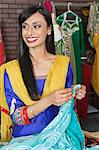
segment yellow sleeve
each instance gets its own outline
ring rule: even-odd
[[[6,142],[10,140],[12,135],[11,134],[11,128],[10,128],[12,124],[12,122],[9,115],[2,111],[0,111],[1,113],[1,128],[0,132],[1,136],[1,142]],[[0,107],[3,108],[4,108],[9,111],[6,101],[5,95],[4,92],[4,75],[5,65],[4,65],[0,67]]]

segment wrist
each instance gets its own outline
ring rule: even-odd
[[[48,107],[52,105],[51,101],[49,97],[50,96],[47,96],[43,98],[43,100],[46,106]]]
[[[34,113],[33,109],[33,105],[29,106],[28,106],[27,110],[27,114],[29,118],[30,119],[36,116]]]

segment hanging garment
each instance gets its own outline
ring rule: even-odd
[[[61,32],[59,28],[59,25],[55,23],[53,24],[54,34],[54,41],[55,49],[55,53],[58,55],[62,55],[64,52],[64,48],[62,38]]]
[[[94,89],[97,95],[99,96],[99,33],[95,33],[94,38],[93,36],[93,41],[94,47],[96,51],[95,59],[92,67],[92,81],[91,82]]]
[[[87,33],[89,34],[88,39],[91,47],[93,47],[93,40],[94,30],[95,28],[94,27],[94,23],[95,19],[94,21],[95,15],[95,6],[93,5],[91,5],[90,8],[88,20],[87,29]]]
[[[64,13],[64,19],[60,28],[61,29],[62,39],[64,46],[64,54],[68,56],[69,56],[73,71],[74,79],[74,84],[76,84],[77,80],[76,69],[76,65],[75,54],[72,40],[72,36],[73,32],[77,31],[78,29],[79,31],[78,25],[77,27],[78,21],[78,16],[77,16],[75,21],[73,21],[75,22],[71,24],[67,22],[69,21],[66,20],[67,16],[66,15],[68,14]]]
[[[82,68],[83,76],[82,74],[83,82],[83,83],[86,87],[86,91],[87,91],[85,96],[81,101],[77,100],[79,101],[76,101],[77,106],[76,109],[77,107],[77,112],[78,116],[85,119],[87,117],[87,113],[89,100],[90,86],[92,74],[92,69],[91,65],[84,63],[82,63]]]
[[[81,19],[82,18],[76,17],[76,21],[73,23],[72,24],[70,23],[66,20],[66,16],[65,15],[65,20],[64,22],[64,17],[65,13],[57,17],[56,23],[63,26],[64,25],[64,28],[61,30],[65,29],[65,34],[67,30],[69,33],[69,30],[71,34],[72,32],[72,40],[74,51],[75,57],[73,61],[73,62],[76,61],[75,64],[76,62],[76,69],[77,83],[82,83],[82,64],[81,57],[85,57],[86,55],[86,53],[85,43],[84,36],[83,23]],[[63,25],[62,24],[63,22]],[[73,54],[72,55],[73,57]]]
[[[88,21],[87,28],[87,32],[89,36],[88,37],[89,42],[91,47],[94,47],[93,40],[94,35],[95,33],[99,33],[99,7],[98,3],[94,1],[90,6],[89,16]]]
[[[0,65],[1,65],[6,61],[6,57],[4,48],[4,44],[2,38],[1,29],[0,32]]]
[[[90,45],[95,48],[96,52],[95,58],[94,61],[92,68],[92,85],[97,95],[99,95],[99,76],[98,78],[99,74],[98,76],[99,72],[99,68],[98,70],[99,66],[98,68],[99,60],[99,51],[98,53],[99,49],[99,3],[95,2],[94,1],[90,7],[89,19],[88,20],[87,31],[89,34],[89,39],[91,40],[89,40],[91,44]]]
[[[43,4],[43,5],[50,13],[51,15],[52,11],[52,6],[50,0],[45,0]]]
[[[74,84],[76,84],[76,66],[75,61],[74,50],[72,40],[72,34],[71,30],[67,30],[67,27],[65,25],[66,16],[64,14],[64,19],[61,26],[58,28],[60,30],[60,34],[61,34],[59,41],[57,35],[57,30],[55,28],[56,32],[53,33],[56,33],[57,42],[56,40],[55,42],[55,46],[56,54],[62,54],[66,56],[69,56],[71,65],[72,65],[73,72],[74,78]]]
[[[54,24],[56,19],[56,10],[54,2],[51,1],[52,11],[51,15],[52,19],[52,23]]]

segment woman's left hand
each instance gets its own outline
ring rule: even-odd
[[[79,100],[80,100],[85,97],[86,93],[86,87],[83,85],[81,85],[81,88],[77,90],[76,89],[75,98]]]

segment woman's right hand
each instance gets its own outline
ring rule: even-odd
[[[72,93],[72,88],[67,88],[63,89],[57,90],[51,93],[46,97],[48,101],[49,104],[50,102],[50,106],[51,105],[61,106],[62,105],[73,98]]]
[[[36,116],[47,108],[52,105],[60,106],[62,105],[73,98],[72,95],[72,88],[67,88],[63,89],[57,90],[51,93],[47,96],[42,98],[35,103],[36,104],[31,105],[27,108],[27,112],[29,119],[30,119]]]

